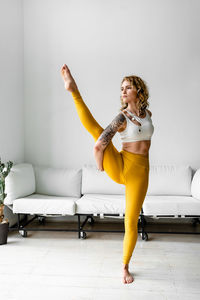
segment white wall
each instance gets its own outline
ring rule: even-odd
[[[0,156],[3,162],[12,161],[15,163],[19,163],[24,161],[24,113],[23,90],[23,4],[22,0],[0,0]]]
[[[111,0],[107,1],[97,0],[25,0],[24,5],[24,55],[25,137],[25,161],[37,164],[61,167],[80,167],[85,163],[95,163],[92,149],[94,142],[92,136],[88,133],[79,120],[72,97],[64,88],[60,73],[60,69],[64,63],[68,64],[79,86],[82,96],[97,121],[105,128],[117,114],[120,107],[120,84],[123,76],[134,74],[141,76],[148,83],[150,94],[149,103],[155,129],[150,150],[150,164],[169,163],[182,163],[189,164],[196,169],[200,166],[199,114],[200,109],[199,94],[200,57],[199,30],[199,16],[200,2],[196,0]],[[113,141],[116,147],[121,151],[121,144],[118,132]],[[16,91],[12,90],[11,94],[16,96]]]

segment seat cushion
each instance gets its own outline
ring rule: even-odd
[[[173,215],[171,216],[178,215],[200,215],[200,200],[196,199],[191,196],[164,196],[161,195],[157,196],[146,196],[146,197],[143,204],[143,209],[144,215]]]
[[[34,194],[32,195],[14,200],[13,205],[13,213],[37,214],[53,214],[70,215],[74,215],[75,213],[75,201],[78,199],[75,197],[63,197],[51,196],[38,194]]]
[[[100,213],[109,214],[120,214],[125,213],[125,195],[120,195],[100,194],[84,194],[80,199],[76,200],[76,212],[82,214],[102,214]]]
[[[5,192],[7,196],[4,201],[5,204],[10,205],[12,204],[14,200],[18,198],[27,196],[32,194],[35,193],[35,187],[36,189],[34,170],[32,165],[27,163],[20,163],[22,164],[17,164],[12,167],[10,172],[6,178],[5,179]]]

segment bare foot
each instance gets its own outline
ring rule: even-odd
[[[124,267],[123,270],[123,274],[124,272],[123,277],[123,282],[124,284],[128,283],[132,283],[134,280],[133,276],[129,273],[128,268],[129,267]]]
[[[73,92],[78,89],[77,85],[76,85],[75,81],[72,76],[70,71],[66,64],[64,64],[61,70],[61,74],[65,84],[65,89],[69,91],[69,92]]]

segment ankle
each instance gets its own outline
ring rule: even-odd
[[[128,270],[129,267],[128,264],[123,264],[123,268],[124,270]]]
[[[79,98],[81,98],[80,92],[79,92],[78,88],[73,88],[71,92],[72,96]]]

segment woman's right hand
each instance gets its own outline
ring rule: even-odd
[[[98,171],[104,171],[104,169],[105,168],[102,167],[98,168]]]
[[[93,149],[94,153],[94,156],[95,158],[98,171],[104,171],[103,164],[103,155],[104,149],[103,151],[100,147],[99,148],[96,144]]]

